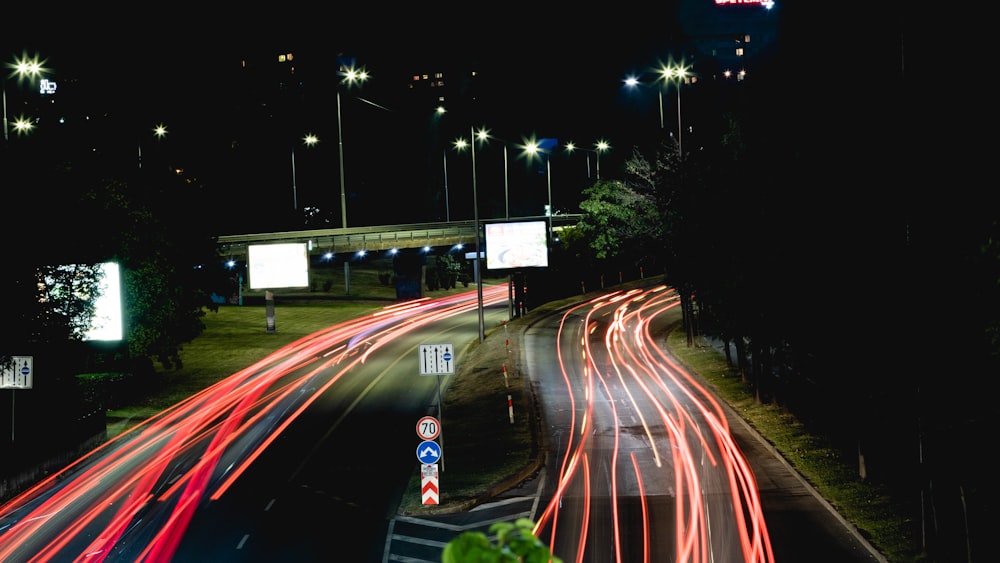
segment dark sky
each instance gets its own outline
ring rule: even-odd
[[[381,102],[375,83],[426,69],[426,61],[467,61],[497,79],[491,92],[504,114],[489,116],[512,135],[536,134],[584,143],[608,137],[616,151],[607,159],[628,157],[630,133],[655,121],[655,99],[643,114],[621,104],[621,80],[630,72],[648,70],[674,53],[684,31],[709,30],[739,10],[758,9],[738,6],[719,11],[710,0],[673,0],[655,3],[628,0],[593,5],[577,2],[542,2],[519,4],[340,3],[307,8],[301,3],[241,4],[236,8],[206,8],[206,4],[172,3],[139,14],[102,12],[87,6],[74,7],[77,13],[44,14],[23,27],[7,25],[0,46],[5,59],[21,51],[41,53],[66,92],[73,77],[82,77],[106,104],[152,115],[163,109],[198,119],[205,131],[232,126],[211,108],[227,106],[237,95],[219,70],[249,53],[295,52],[319,62],[340,52],[354,53],[374,75],[364,93]],[[779,4],[777,33],[786,71],[779,94],[789,99],[788,120],[839,105],[843,99],[858,104],[876,76],[901,71],[895,51],[901,39],[893,17],[877,18],[828,4],[808,9],[791,2]],[[864,40],[876,38],[887,59],[875,58]],[[836,69],[856,63],[850,79]],[[678,13],[694,14],[695,22],[679,20]],[[697,96],[691,93],[684,108],[693,107]],[[667,111],[673,110],[674,99],[667,97]]]

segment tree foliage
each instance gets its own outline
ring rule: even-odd
[[[521,518],[511,522],[498,522],[491,525],[488,531],[497,538],[493,542],[485,533],[477,531],[466,531],[447,543],[442,553],[442,563],[562,563],[561,559],[551,554],[550,550],[533,533],[534,523],[529,519]]]

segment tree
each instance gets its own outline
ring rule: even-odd
[[[654,186],[645,178],[633,175],[629,180],[609,180],[599,181],[583,190],[584,199],[579,205],[584,214],[578,226],[581,235],[588,240],[596,258],[602,260],[624,259],[638,265],[655,256],[654,248],[661,238],[663,231],[663,226],[655,195]],[[640,166],[644,162],[637,152],[633,157]]]
[[[534,523],[529,519],[521,518],[512,522],[498,522],[490,526],[489,531],[496,536],[496,543],[492,542],[484,533],[476,531],[465,531],[446,545],[442,553],[442,563],[562,563],[561,559],[551,554],[549,549],[533,534]]]

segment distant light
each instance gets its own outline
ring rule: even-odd
[[[359,257],[363,257],[366,256],[366,251],[364,250],[360,250],[355,254]]]
[[[56,93],[57,87],[57,82],[46,79],[40,79],[39,93],[45,95],[52,95]]]
[[[334,256],[334,253],[327,251],[329,252],[324,253],[323,255],[323,259],[327,260],[331,260]]]
[[[388,252],[390,255],[394,255],[398,253],[398,249],[397,248],[393,248],[388,251]]]
[[[236,263],[234,260],[230,260],[226,262],[226,266],[231,269],[231,268],[235,267]]]
[[[426,253],[431,251],[431,247],[429,246],[424,246],[422,251]]]

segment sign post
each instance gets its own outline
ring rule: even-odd
[[[437,375],[438,417],[443,420],[443,411],[441,395],[441,375],[450,375],[455,373],[455,362],[453,344],[427,344],[419,346],[419,359],[420,375]],[[443,437],[439,440],[443,447]],[[442,462],[441,468],[443,472],[444,467]]]
[[[416,427],[417,434],[423,441],[417,449],[417,456],[421,463],[421,495],[423,504],[439,504],[438,468],[437,463],[441,456],[441,450],[437,443],[433,441],[440,433],[441,427],[439,421],[431,416],[424,416],[418,420]]]
[[[15,443],[15,389],[31,389],[33,384],[33,356],[11,356],[11,366],[4,366],[0,374],[0,388],[8,388],[12,390],[11,397],[11,444]]]

